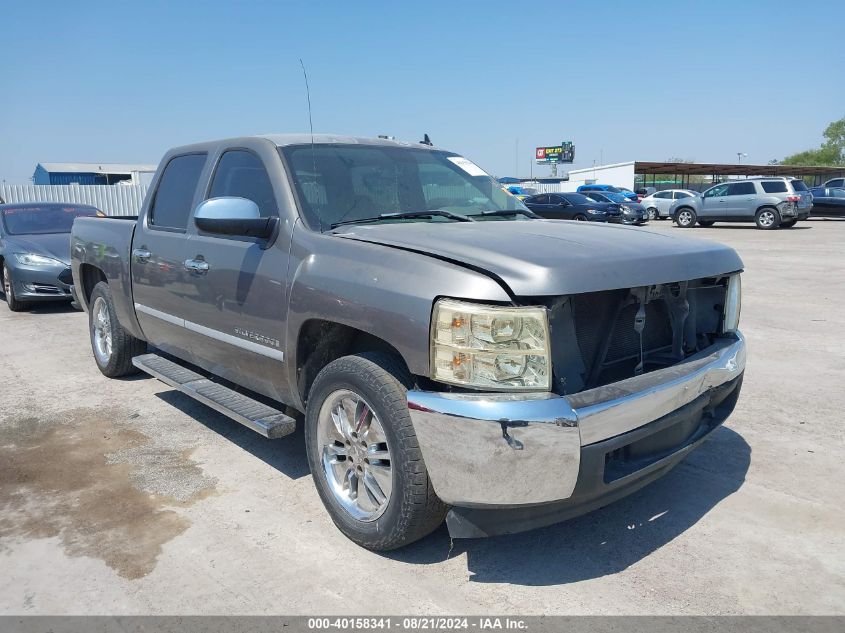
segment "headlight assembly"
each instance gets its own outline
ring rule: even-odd
[[[722,329],[724,333],[735,332],[738,328],[740,319],[741,305],[741,275],[738,273],[729,277],[727,286],[724,306],[723,323]]]
[[[589,214],[599,214],[603,213],[603,211],[595,209],[588,209],[587,212]]]
[[[434,380],[450,384],[503,391],[522,390],[549,390],[551,386],[551,370],[547,313],[544,307],[500,307],[468,303],[449,299],[441,299],[435,303],[432,321],[431,338],[431,375]]]
[[[29,266],[64,266],[64,264],[57,260],[46,256],[30,253],[14,253],[15,257],[19,263]]]

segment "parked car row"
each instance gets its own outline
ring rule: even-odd
[[[588,195],[575,192],[562,192],[559,193],[540,194],[528,197],[523,202],[531,211],[544,218],[583,221],[620,223],[627,224],[641,224],[646,221],[644,209],[633,209],[633,203],[625,201],[614,200],[607,196],[613,193],[586,192]]]

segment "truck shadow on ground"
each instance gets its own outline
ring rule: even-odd
[[[393,560],[420,565],[441,563],[447,558],[465,553],[471,581],[536,586],[566,584],[618,573],[635,564],[674,539],[695,524],[720,502],[738,490],[743,483],[750,464],[751,448],[741,435],[723,425],[710,438],[664,477],[630,496],[599,510],[563,523],[519,534],[485,539],[455,540],[451,543],[445,525],[421,541],[400,550],[383,554]],[[178,391],[166,391],[155,395],[162,400],[292,479],[309,475],[301,419],[295,433],[280,440],[268,440]]]
[[[484,539],[454,540],[450,558],[465,552],[471,581],[536,586],[557,585],[598,578],[623,571],[671,541],[695,524],[720,502],[741,487],[750,464],[751,449],[745,440],[733,430],[721,426],[713,436],[666,476],[628,497],[589,514],[560,524],[520,534]],[[446,557],[449,538],[444,526],[422,541],[407,548],[387,554],[392,559],[415,564],[441,563]]]
[[[155,395],[169,405],[176,408],[215,433],[225,438],[285,475],[292,479],[310,475],[305,449],[303,426],[301,420],[297,420],[297,430],[292,434],[282,439],[270,440],[247,428],[201,403],[178,391],[166,391]]]

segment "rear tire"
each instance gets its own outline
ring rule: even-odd
[[[794,227],[797,223],[799,219],[791,219],[793,220],[786,221],[782,221],[780,225],[780,228],[790,228]]]
[[[704,227],[706,228],[711,227],[715,224],[715,221],[711,220],[698,220],[698,222],[699,226]]]
[[[681,228],[690,228],[694,226],[697,220],[697,214],[690,208],[685,207],[676,211],[674,219],[675,223]]]
[[[2,272],[3,288],[5,299],[9,310],[13,312],[19,312],[24,310],[29,307],[28,303],[19,300],[15,297],[13,280],[8,265],[4,264]]]
[[[122,327],[117,317],[110,288],[106,282],[98,282],[93,290],[89,303],[89,331],[95,362],[103,375],[113,378],[135,374],[141,371],[132,364],[132,357],[146,353],[147,343],[133,336]]]
[[[448,508],[436,495],[430,482],[408,410],[406,392],[414,383],[405,366],[393,356],[380,353],[364,353],[343,357],[330,363],[319,372],[310,390],[305,414],[305,440],[310,469],[319,495],[335,525],[352,541],[370,550],[383,551],[399,548],[425,537],[442,523]]]
[[[755,223],[758,229],[765,230],[771,230],[776,229],[780,226],[781,220],[779,212],[775,209],[770,207],[765,207],[759,210],[758,210],[755,216]]]

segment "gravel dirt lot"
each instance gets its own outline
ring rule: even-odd
[[[9,614],[817,614],[845,614],[845,506],[843,420],[845,402],[845,222],[815,220],[789,230],[762,232],[746,224],[687,230],[685,234],[721,241],[737,248],[745,263],[742,328],[749,342],[749,359],[742,397],[729,422],[668,476],[625,500],[567,523],[516,536],[451,543],[445,528],[405,550],[381,556],[356,547],[335,529],[322,507],[308,474],[302,433],[271,442],[148,377],[110,381],[99,374],[91,357],[86,315],[61,306],[14,314],[0,307],[0,613]],[[678,233],[668,222],[653,222],[645,230]]]

